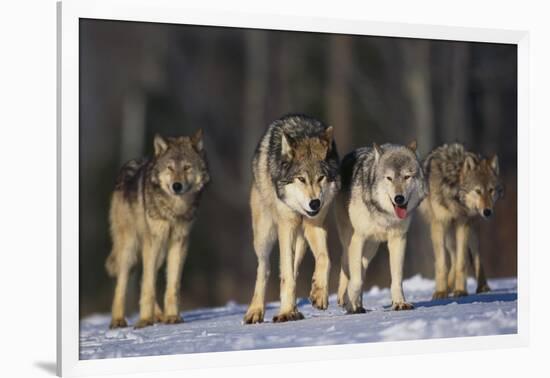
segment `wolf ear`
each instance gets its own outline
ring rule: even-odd
[[[285,160],[291,160],[293,156],[293,152],[292,147],[289,141],[287,136],[283,133],[281,135],[281,155],[284,161]]]
[[[375,163],[378,163],[379,159],[383,152],[379,145],[374,142],[373,144],[373,148],[375,156]]]
[[[156,134],[154,138],[154,148],[155,156],[159,156],[160,155],[166,151],[168,147],[168,145],[166,141],[163,137],[158,134]]]
[[[199,152],[203,150],[203,133],[202,129],[199,128],[195,133],[195,134],[191,136],[191,141],[193,145],[196,149]]]
[[[416,153],[417,147],[417,142],[418,141],[414,140],[410,142],[407,146],[409,149]]]
[[[489,160],[489,165],[498,177],[499,174],[499,164],[498,157],[497,155],[493,155]]]
[[[471,156],[467,156],[464,161],[462,169],[463,174],[464,173],[466,173],[475,169],[476,167],[476,163],[473,157]]]

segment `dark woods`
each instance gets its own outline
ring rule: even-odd
[[[254,30],[91,20],[82,20],[80,26],[80,314],[109,311],[113,283],[104,270],[104,262],[111,248],[108,227],[108,207],[118,170],[127,160],[153,154],[153,135],[190,135],[202,127],[211,171],[212,183],[204,194],[183,273],[182,295],[184,308],[221,305],[231,300],[246,304],[253,290],[256,260],[253,252],[248,201],[251,170],[250,159],[260,137],[268,124],[285,113],[297,112],[309,114],[333,126],[340,156],[359,146],[389,142],[405,144],[416,138],[421,158],[442,142],[461,141],[470,149],[489,155],[498,153],[506,192],[505,198],[497,206],[495,219],[482,223],[482,254],[489,277],[516,275],[517,177],[517,56],[515,46],[506,45]],[[427,229],[418,215],[410,229],[404,277],[419,273],[433,278],[433,257]],[[367,275],[367,285],[389,286],[387,253],[379,253]],[[329,238],[332,265],[330,293],[335,292],[340,255],[340,248],[331,218]],[[314,259],[308,254],[300,271],[297,296],[307,297]],[[273,269],[268,289],[268,302],[279,297],[277,253],[272,253]],[[130,285],[129,310],[137,309],[138,271]]]

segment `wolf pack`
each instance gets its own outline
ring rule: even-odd
[[[477,293],[488,292],[489,288],[480,257],[478,220],[492,217],[496,201],[503,195],[497,155],[486,157],[457,143],[440,145],[421,160],[414,141],[407,145],[374,143],[350,152],[340,161],[333,128],[314,118],[291,113],[270,124],[260,140],[252,158],[252,180],[250,194],[254,250],[257,258],[257,272],[252,299],[243,319],[244,324],[264,322],[267,283],[270,275],[270,255],[276,242],[279,246],[280,307],[272,322],[285,322],[305,318],[296,306],[296,283],[301,262],[307,250],[312,252],[315,262],[309,298],[313,307],[323,310],[328,308],[330,261],[327,239],[328,235],[327,219],[330,212],[334,213],[341,250],[337,303],[348,313],[365,313],[362,290],[368,267],[382,243],[388,243],[392,310],[410,310],[415,307],[405,299],[402,285],[407,237],[413,214],[418,209],[429,226],[434,255],[435,281],[434,299],[469,295],[465,284],[470,265],[477,281]],[[121,169],[111,198],[110,219],[112,250],[106,262],[107,272],[116,279],[110,328],[127,326],[125,311],[127,285],[131,270],[141,261],[142,267],[138,328],[161,322],[171,324],[181,322],[179,295],[183,266],[188,252],[189,238],[202,194],[210,180],[208,164],[200,128],[194,135],[174,137],[154,136],[154,156],[128,162]],[[156,296],[156,282],[159,268],[166,263],[166,285],[162,308]]]

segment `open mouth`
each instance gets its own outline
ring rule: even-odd
[[[392,200],[393,208],[394,206],[394,211],[396,215],[399,219],[405,219],[408,213],[407,209],[408,203],[408,202],[401,205],[396,205]]]
[[[319,212],[321,210],[312,211],[308,211],[306,210],[307,215],[311,217],[312,217],[316,216]]]

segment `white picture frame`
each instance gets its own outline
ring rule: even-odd
[[[528,197],[528,78],[529,34],[524,31],[503,30],[375,22],[301,16],[285,16],[274,14],[200,10],[187,8],[181,1],[173,0],[153,1],[127,1],[114,0],[107,2],[74,1],[58,3],[58,136],[58,216],[57,296],[58,300],[57,370],[59,375],[73,376],[180,370],[204,367],[222,367],[313,360],[340,359],[401,354],[472,350],[525,346],[528,342],[529,327],[528,236],[528,209],[524,199]],[[518,63],[518,333],[513,335],[488,336],[346,345],[175,355],[79,361],[79,292],[78,288],[79,194],[78,184],[79,170],[79,60],[79,18],[85,18],[236,27],[365,35],[517,44]]]

